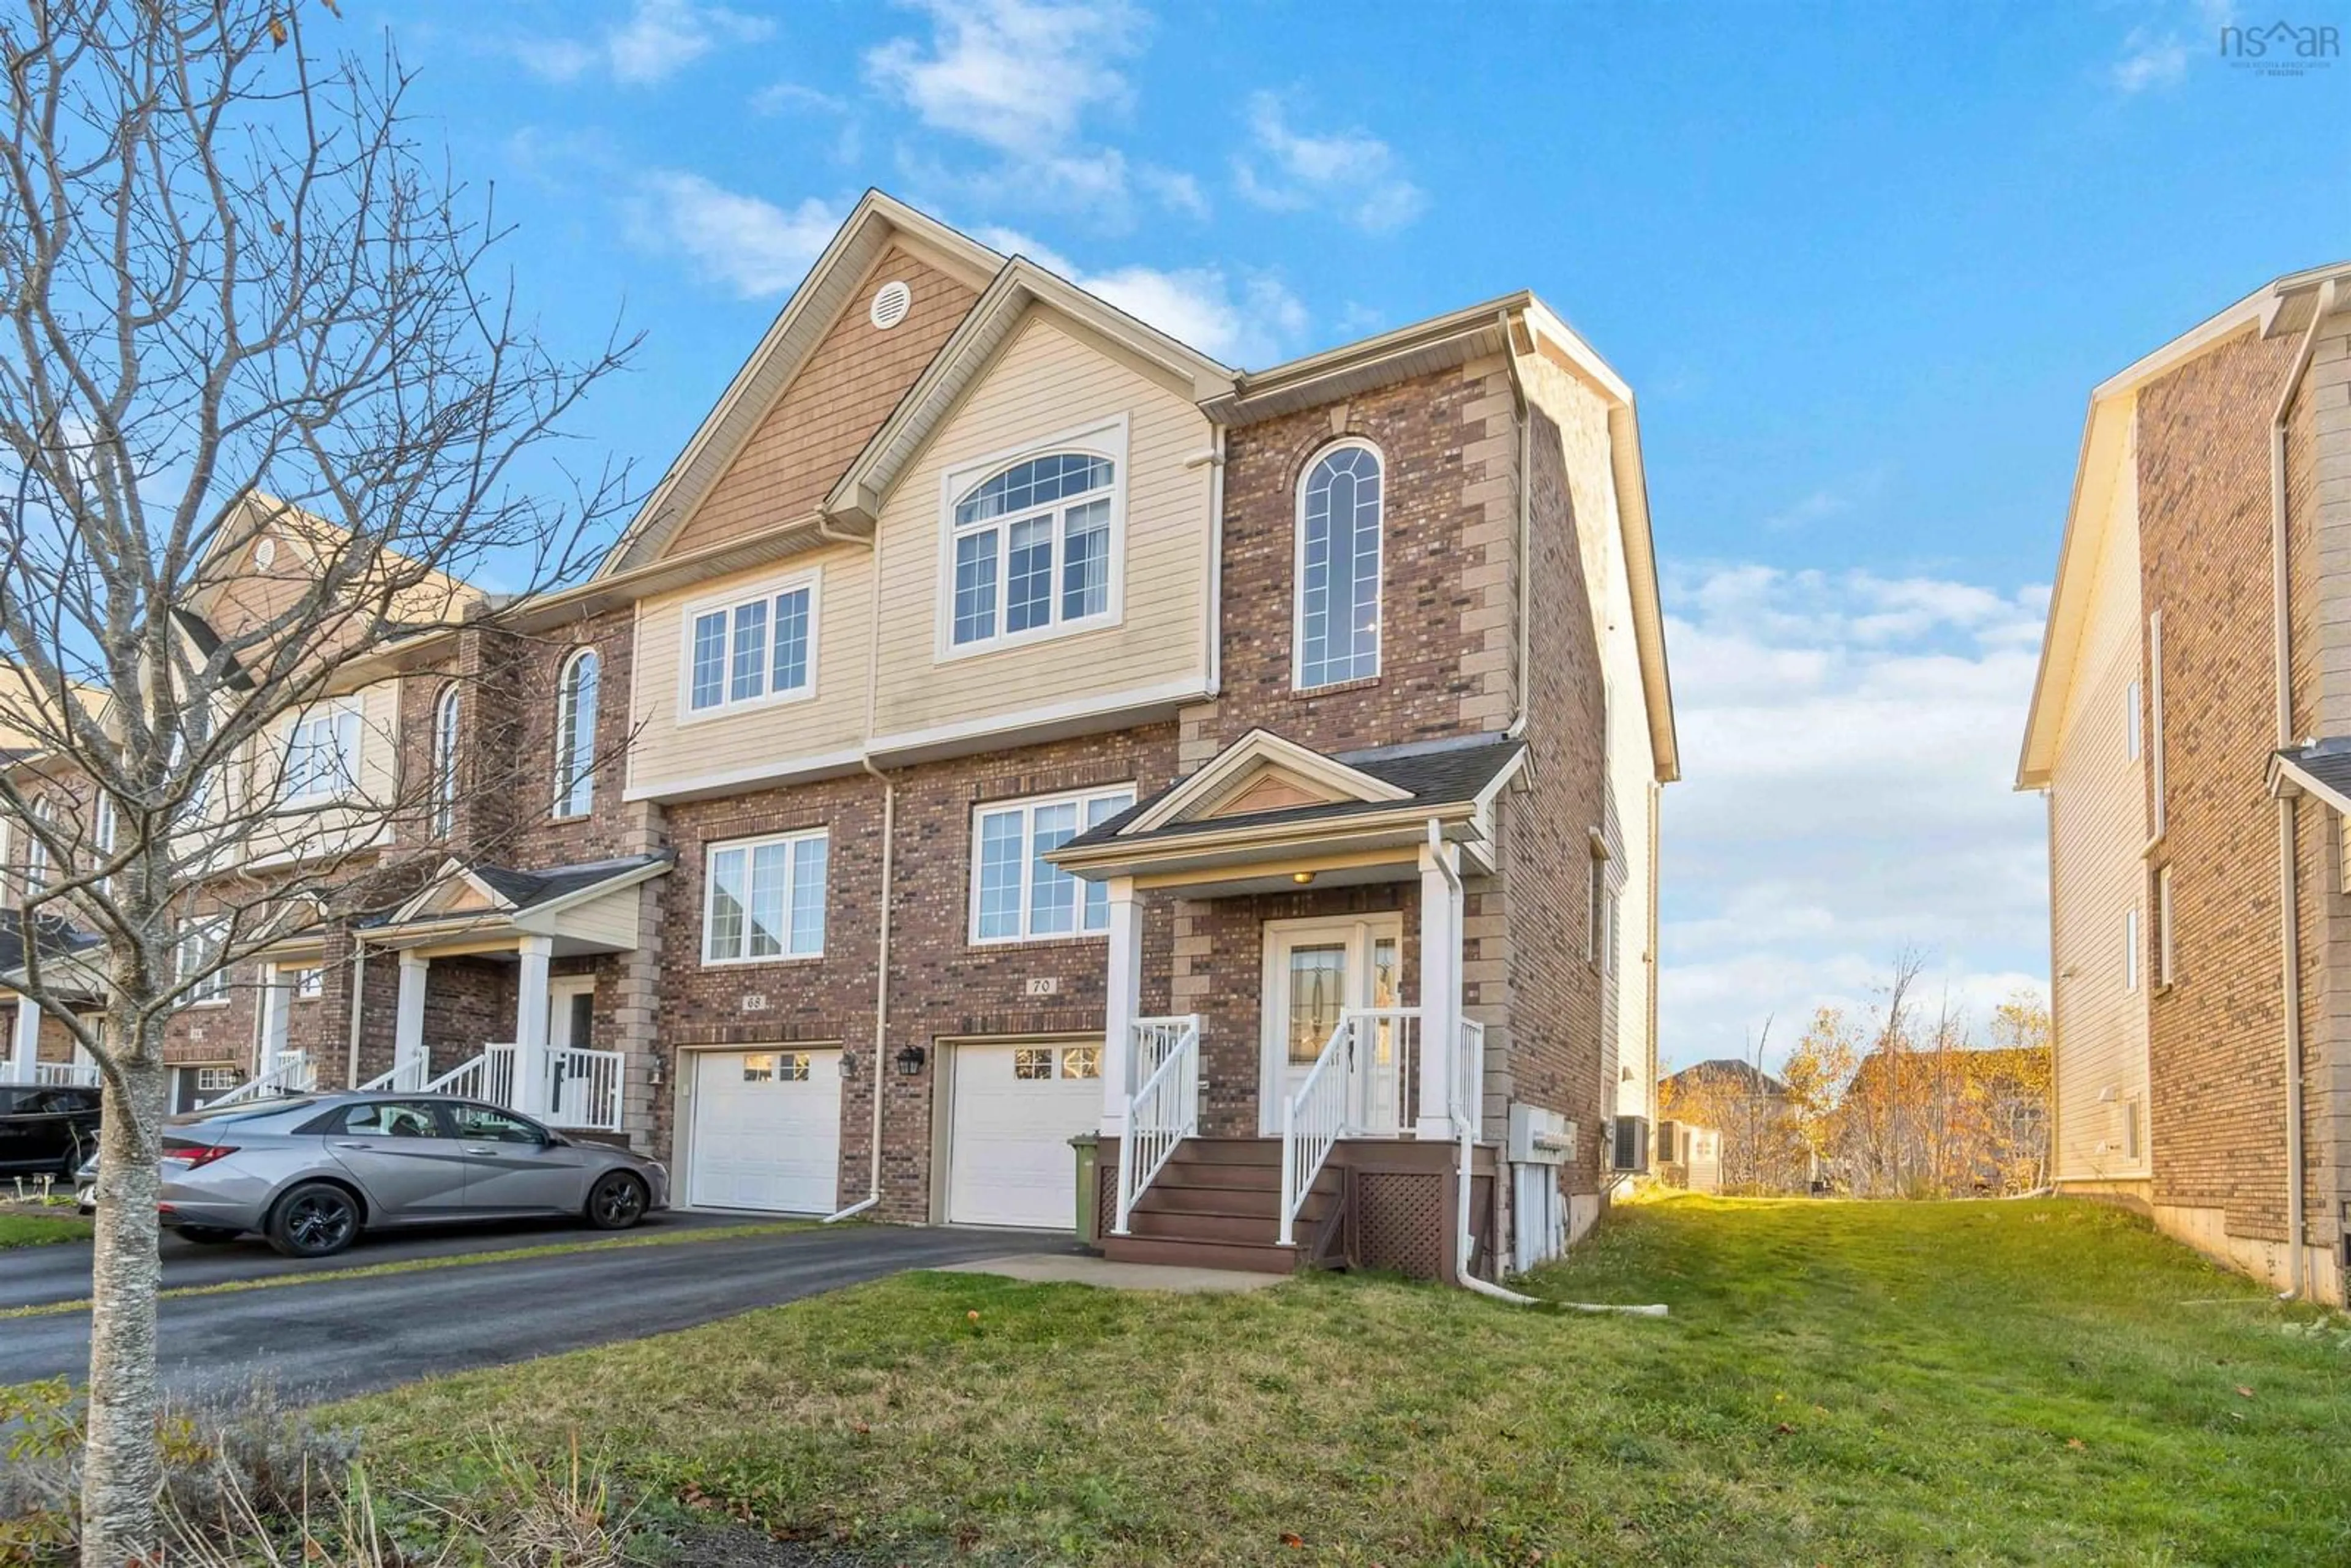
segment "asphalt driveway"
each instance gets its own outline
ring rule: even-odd
[[[329,1276],[276,1288],[166,1299],[162,1304],[162,1360],[166,1388],[179,1396],[231,1391],[265,1374],[291,1397],[310,1400],[363,1392],[431,1375],[670,1331],[914,1269],[1075,1247],[1069,1235],[874,1226],[718,1239],[663,1246],[603,1249],[342,1280]],[[73,1312],[0,1321],[0,1385],[83,1371],[88,1356],[88,1314]],[[11,1280],[26,1259],[0,1254],[0,1280]],[[52,1246],[25,1252],[78,1251],[87,1283],[87,1249]],[[531,1244],[506,1231],[505,1247]],[[343,1261],[381,1261],[354,1252]]]
[[[348,1251],[323,1259],[297,1259],[279,1256],[258,1235],[219,1245],[198,1245],[163,1230],[160,1245],[164,1289],[196,1287],[277,1275],[328,1271],[387,1263],[559,1244],[609,1243],[632,1236],[758,1223],[769,1216],[664,1210],[649,1216],[632,1232],[604,1233],[567,1219],[392,1230],[363,1234]],[[89,1294],[91,1246],[86,1241],[0,1250],[0,1309],[86,1300]]]

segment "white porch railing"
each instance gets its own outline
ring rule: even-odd
[[[1353,1082],[1356,1021],[1352,1012],[1345,1012],[1296,1090],[1283,1103],[1281,1128],[1280,1202],[1278,1240],[1282,1246],[1293,1245],[1296,1216],[1335,1144],[1347,1132],[1350,1108],[1359,1095]]]
[[[1129,1096],[1121,1143],[1118,1192],[1113,1232],[1129,1235],[1129,1218],[1135,1199],[1150,1186],[1184,1138],[1196,1134],[1198,1125],[1200,1019],[1196,1015],[1134,1020],[1126,1044],[1129,1056],[1127,1082],[1138,1085]]]
[[[1459,1026],[1459,1041],[1453,1064],[1454,1075],[1451,1113],[1457,1126],[1473,1139],[1481,1132],[1484,1092],[1485,1025],[1475,1020],[1462,1019]]]
[[[36,1062],[34,1069],[34,1084],[43,1086],[96,1087],[100,1080],[99,1071],[95,1063],[69,1062]]]
[[[316,1069],[304,1051],[281,1052],[276,1067],[203,1103],[207,1108],[245,1102],[266,1095],[297,1095],[310,1092],[316,1086]]]
[[[449,1094],[483,1101],[504,1107],[513,1106],[516,1048],[512,1043],[490,1043],[478,1054],[444,1074],[424,1083],[421,1092]]]
[[[624,1058],[621,1051],[579,1048],[549,1051],[548,1060],[547,1122],[559,1128],[620,1132],[622,1125],[622,1082]]]
[[[361,1092],[381,1092],[412,1093],[423,1092],[430,1075],[430,1049],[421,1049],[399,1061],[391,1070],[359,1085],[357,1090]]]

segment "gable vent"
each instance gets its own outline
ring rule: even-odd
[[[911,307],[911,292],[908,285],[901,280],[893,280],[883,285],[873,297],[869,312],[870,320],[875,328],[885,330],[895,327],[905,318]]]

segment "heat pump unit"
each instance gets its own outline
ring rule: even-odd
[[[1618,1116],[1613,1123],[1612,1169],[1620,1172],[1645,1172],[1648,1169],[1649,1129],[1646,1118],[1635,1116]]]

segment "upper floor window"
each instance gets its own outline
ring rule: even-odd
[[[431,811],[431,832],[434,837],[445,839],[453,831],[458,787],[457,757],[461,716],[459,687],[454,682],[443,691],[435,705],[433,735]]]
[[[1351,441],[1326,451],[1314,462],[1299,491],[1294,685],[1302,689],[1373,677],[1379,674],[1383,564],[1382,459],[1367,444]]]
[[[829,836],[820,829],[711,847],[705,889],[704,962],[716,964],[820,956],[823,950]]]
[[[214,1005],[228,1000],[231,973],[222,961],[230,929],[226,918],[216,916],[189,921],[183,928],[176,952],[177,973],[188,985],[184,999],[191,1005]]]
[[[345,798],[358,788],[361,716],[355,706],[335,705],[309,710],[297,717],[290,734],[280,787],[281,804],[298,806]]]
[[[1109,928],[1108,887],[1099,883],[1084,883],[1043,859],[1047,852],[1134,805],[1135,792],[1132,785],[983,806],[975,814],[972,937],[977,943],[1103,933]]]
[[[556,776],[554,814],[559,817],[584,816],[591,808],[600,661],[594,650],[583,648],[574,653],[562,666],[559,680],[555,736]]]
[[[783,586],[754,591],[733,601],[693,606],[685,612],[687,708],[691,714],[704,714],[744,705],[808,696],[813,691],[816,588],[814,577],[803,577]]]
[[[948,651],[967,651],[1073,630],[1113,620],[1118,595],[1119,459],[1098,451],[1063,451],[1026,458],[1000,469],[956,497],[949,519]],[[1105,434],[1123,441],[1123,423]]]
[[[43,831],[54,829],[55,810],[53,801],[46,796],[35,800],[31,809],[31,823],[26,831],[26,850],[25,864],[26,893],[32,894],[46,891],[50,884],[51,856]]]

